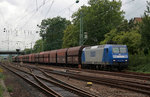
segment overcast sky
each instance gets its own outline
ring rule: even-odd
[[[85,5],[87,5],[88,0],[79,0],[81,1],[77,4],[74,2],[77,0],[0,0],[0,50],[14,50],[18,48],[19,48],[23,50],[25,48],[29,48],[34,45],[35,41],[41,38],[39,36],[37,32],[35,31],[39,31],[37,24],[40,24],[41,20],[49,17],[52,18],[57,16],[61,16],[67,18],[67,19],[71,19],[71,16],[73,12],[77,11],[80,6]],[[143,15],[144,11],[145,9],[146,11],[146,1],[148,0],[122,0],[122,5],[123,3],[122,10],[126,11],[125,12],[125,18],[129,20],[130,19],[135,17],[139,17]],[[6,28],[6,30],[4,33],[4,28]]]

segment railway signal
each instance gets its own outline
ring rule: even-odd
[[[79,0],[76,0],[76,3],[79,3]]]

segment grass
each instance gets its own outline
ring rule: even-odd
[[[0,75],[0,79],[4,79],[4,76],[1,72]]]
[[[4,86],[3,88],[1,84],[0,87],[0,97],[3,97],[3,93],[5,89],[4,90]],[[0,67],[0,80],[4,79],[4,75],[2,73],[3,71]]]
[[[3,97],[4,87],[3,88],[0,84],[0,97]]]
[[[13,92],[13,88],[11,87],[7,87],[7,91],[10,93],[11,92]]]
[[[3,93],[5,90],[5,89],[0,83],[0,97],[3,97]],[[0,68],[0,80],[2,80],[6,77],[3,75],[3,70],[4,69]]]

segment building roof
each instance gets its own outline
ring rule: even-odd
[[[135,17],[134,19],[134,23],[137,23],[142,22],[142,18],[140,17]]]

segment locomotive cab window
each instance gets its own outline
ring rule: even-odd
[[[119,53],[119,48],[117,47],[113,47],[113,53]]]
[[[113,47],[113,53],[127,53],[127,49],[124,47]]]
[[[124,47],[120,47],[120,53],[127,53],[127,49]]]

